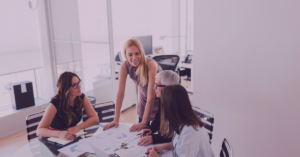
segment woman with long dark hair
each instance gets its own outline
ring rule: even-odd
[[[81,92],[81,81],[79,77],[75,73],[69,72],[65,72],[60,75],[57,84],[58,92],[51,100],[38,127],[37,132],[37,136],[48,137],[58,137],[62,139],[68,140],[72,140],[75,138],[75,134],[80,130],[91,126],[97,123],[99,123],[99,119],[95,111],[91,105],[89,100],[87,96]],[[89,118],[89,119],[83,123],[77,125],[82,118],[82,109],[86,109],[85,110]]]
[[[159,146],[154,146],[147,149],[150,157],[161,157],[158,153],[164,150],[173,150],[173,156],[178,157],[214,157],[209,141],[209,138],[207,132],[205,132],[203,127],[204,123],[198,118],[196,114],[193,110],[187,93],[186,89],[180,85],[171,85],[166,87],[162,90],[161,97],[161,120],[160,129],[162,136],[165,136],[169,138],[173,138],[172,142]]]

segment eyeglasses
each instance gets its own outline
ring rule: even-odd
[[[166,87],[166,85],[157,85],[155,82],[155,89],[157,89],[157,87]]]
[[[82,83],[82,80],[79,80],[79,82],[72,85],[71,86],[72,88],[77,89],[78,87],[78,85]]]

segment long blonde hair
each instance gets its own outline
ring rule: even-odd
[[[132,38],[132,39],[127,40],[124,45],[123,52],[124,55],[127,60],[128,60],[126,55],[126,51],[129,47],[134,46],[135,46],[139,49],[141,54],[141,58],[140,63],[136,71],[136,75],[138,76],[140,84],[143,86],[145,86],[147,84],[148,78],[148,64],[146,60],[145,53],[143,48],[142,45],[138,39],[136,39]]]

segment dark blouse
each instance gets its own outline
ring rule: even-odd
[[[50,126],[51,128],[61,130],[65,130],[71,127],[73,127],[77,125],[82,118],[82,114],[81,116],[78,115],[77,114],[75,119],[72,119],[72,122],[70,126],[69,127],[65,119],[64,118],[66,117],[61,117],[65,115],[64,114],[62,110],[59,110],[59,108],[60,100],[56,99],[57,98],[52,98],[50,102],[51,103],[56,107],[57,111],[57,112]],[[82,95],[79,97],[83,100],[85,96],[82,92]],[[75,114],[76,108],[71,107],[72,112],[74,112]]]
[[[149,128],[152,132],[152,134],[153,144],[164,143],[171,142],[172,140],[172,138],[166,138],[160,135],[160,131],[158,134],[153,134],[158,131],[159,131],[160,127],[160,120],[161,114],[160,107],[161,103],[159,98],[159,100],[158,111],[155,116],[155,120],[153,121],[152,122]]]

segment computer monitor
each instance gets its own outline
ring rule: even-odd
[[[115,61],[118,62],[123,62],[122,56],[120,50],[115,57]]]
[[[150,35],[148,36],[142,36],[134,37],[132,38],[138,39],[141,43],[145,52],[145,55],[151,55],[153,54],[152,45],[152,36]]]

